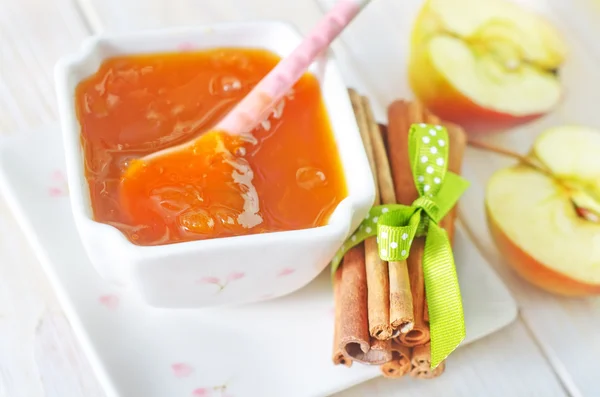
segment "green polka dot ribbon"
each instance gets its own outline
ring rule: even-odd
[[[461,294],[456,273],[451,244],[445,230],[438,225],[439,221],[452,209],[469,185],[466,180],[447,170],[449,140],[447,131],[444,127],[425,124],[412,124],[409,134],[409,159],[414,180],[419,196],[410,206],[397,204],[376,206],[372,208],[366,218],[339,250],[332,261],[332,274],[336,271],[347,251],[370,236],[377,236],[379,255],[383,261],[399,261],[407,259],[414,238],[424,236],[425,244],[422,262],[430,322],[431,342],[431,369],[435,368],[455,350],[463,340],[466,334]]]

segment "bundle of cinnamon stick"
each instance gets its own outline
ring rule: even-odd
[[[408,259],[401,262],[386,262],[381,260],[378,252],[376,238],[372,237],[347,252],[334,277],[335,323],[333,351],[333,361],[335,365],[351,366],[353,362],[371,365],[379,365],[384,376],[390,378],[398,378],[408,374],[415,378],[426,379],[437,377],[444,372],[445,364],[441,364],[434,370],[430,370],[429,323],[422,264],[424,238],[417,238],[413,241]],[[417,102],[397,101],[388,106],[388,128],[381,128],[375,120],[368,98],[359,95],[354,89],[349,89],[349,93],[364,145],[375,180],[376,196],[374,205],[399,203],[410,206],[418,196],[408,158],[408,137],[410,126],[414,123],[426,123],[446,126],[450,138],[448,166],[449,171],[459,174],[466,145],[466,135],[460,127],[440,120]],[[441,221],[441,225],[447,232],[453,242],[456,213],[456,207]]]

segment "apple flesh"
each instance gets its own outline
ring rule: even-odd
[[[541,134],[535,142],[530,156],[546,169],[546,173],[526,165],[519,165],[497,171],[488,181],[485,200],[488,223],[493,238],[500,252],[517,273],[533,284],[554,293],[571,296],[599,295],[600,289],[600,132],[582,126],[566,126],[551,129]]]
[[[502,0],[427,0],[421,10],[412,29],[410,54],[408,68],[409,81],[414,94],[424,105],[441,118],[461,125],[469,132],[493,131],[506,128],[535,119],[556,107],[562,96],[562,87],[558,77],[558,70],[565,58],[565,46],[558,32],[545,19],[511,2]]]

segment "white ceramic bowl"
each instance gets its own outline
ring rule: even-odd
[[[103,278],[134,289],[149,306],[179,308],[245,303],[282,296],[305,286],[325,269],[343,242],[365,217],[374,199],[373,179],[346,89],[339,72],[330,54],[324,55],[311,66],[311,70],[319,79],[343,166],[349,194],[336,208],[327,225],[310,229],[214,239],[157,246],[138,246],[133,244],[116,228],[93,220],[88,186],[84,174],[83,153],[80,141],[80,127],[75,110],[75,88],[80,81],[95,73],[104,60],[116,55],[178,51],[183,47],[201,50],[218,47],[262,47],[285,57],[300,43],[302,36],[292,25],[276,21],[221,24],[201,27],[147,31],[118,35],[100,35],[87,40],[78,53],[61,59],[54,70],[65,149],[68,180],[73,213],[83,245],[96,269]]]

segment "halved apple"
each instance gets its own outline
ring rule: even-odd
[[[497,171],[489,180],[486,191],[486,209],[491,233],[500,251],[517,273],[535,285],[552,292],[565,295],[580,296],[600,294],[600,131],[580,126],[564,126],[551,129],[541,134],[535,142],[530,157],[540,164],[540,169],[519,165]]]
[[[469,132],[494,131],[534,119],[552,110],[561,101],[562,89],[558,76],[558,70],[565,58],[566,48],[557,30],[545,19],[511,2],[503,0],[427,0],[421,10],[412,29],[410,58],[408,68],[410,85],[416,97],[435,114],[444,119],[460,124]]]

